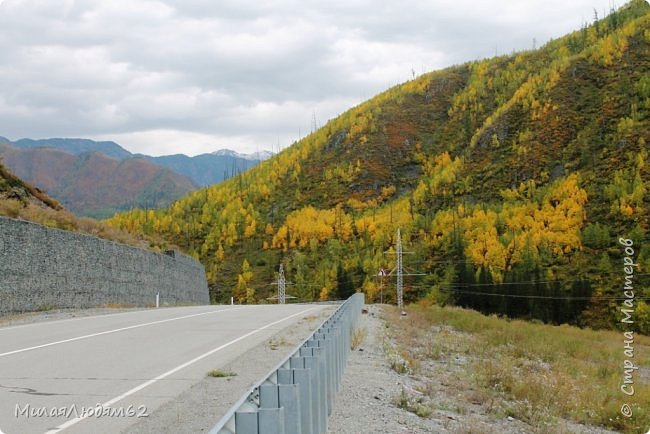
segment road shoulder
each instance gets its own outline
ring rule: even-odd
[[[159,408],[148,417],[141,419],[135,424],[122,431],[122,433],[136,434],[149,433],[208,432],[244,393],[273,369],[312,333],[333,311],[335,306],[330,309],[325,309],[317,314],[306,314],[299,321],[284,328],[263,343],[253,348],[234,360],[221,366],[214,366],[215,370],[237,375],[214,378],[207,375],[204,379],[183,393]]]

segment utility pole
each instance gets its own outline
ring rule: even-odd
[[[277,304],[286,304],[286,298],[297,298],[290,295],[287,297],[286,290],[286,286],[293,284],[290,282],[286,282],[283,265],[281,262],[279,269],[277,281],[270,283],[270,285],[277,285],[278,287],[277,292],[277,296],[272,297],[268,298],[268,300],[273,300],[277,297]]]
[[[411,254],[415,252],[404,252],[402,247],[401,232],[399,227],[397,231],[396,250],[395,252],[396,256],[396,267],[388,274],[391,275],[395,274],[397,280],[396,284],[397,298],[397,304],[398,308],[402,309],[403,305],[403,276],[410,276],[425,275],[422,273],[404,273],[403,260],[403,254],[407,253]],[[394,253],[392,252],[385,252],[388,253]]]
[[[397,300],[398,308],[402,309],[403,303],[403,253],[401,239],[401,233],[398,227],[397,234],[397,243],[396,247],[397,263],[396,267],[397,279],[396,288],[397,286]]]
[[[280,264],[278,279],[278,304],[285,304],[286,300],[286,282],[283,268],[283,264]]]

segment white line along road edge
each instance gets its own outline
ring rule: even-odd
[[[152,325],[173,321],[220,312],[224,312],[242,309],[244,307],[239,307],[237,308],[223,309],[178,317],[146,323],[100,332],[76,337],[44,344],[11,351],[3,353],[0,353],[0,357],[6,356],[19,353],[46,347],[93,337],[109,334],[132,329]]]
[[[122,394],[102,404],[102,408],[109,407],[127,397],[181,370],[190,365],[250,336],[289,319],[315,309],[316,308],[309,308],[277,321],[268,324],[241,336],[235,339],[209,351],[176,367],[146,382],[141,384]],[[90,416],[83,415],[62,424],[52,430],[46,432],[46,434],[55,434],[76,424]]]

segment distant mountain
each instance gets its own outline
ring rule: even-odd
[[[54,148],[74,155],[78,155],[89,152],[99,152],[105,155],[121,160],[132,158],[142,158],[160,166],[165,167],[192,179],[194,183],[200,186],[206,186],[218,183],[249,169],[272,156],[270,151],[260,151],[250,154],[245,154],[226,149],[191,157],[181,154],[155,157],[141,154],[133,154],[116,143],[111,141],[105,141],[99,142],[87,139],[71,138],[30,139],[26,138],[12,141],[0,135],[0,143],[22,149],[47,148]]]
[[[239,153],[235,151],[227,149],[223,149],[218,151],[213,152],[212,154],[218,156],[229,156],[235,158],[240,158],[246,160],[258,160],[263,161],[272,157],[273,153],[269,151],[258,151],[251,154],[247,154]]]
[[[97,217],[107,217],[118,211],[134,207],[145,208],[156,208],[168,205],[174,200],[198,188],[189,178],[154,164],[142,158],[116,159],[97,151],[74,155],[59,149],[38,147],[30,147],[23,149],[0,143],[0,153],[5,165],[19,177],[39,187],[58,200],[68,209],[76,214]]]
[[[207,154],[202,154],[192,157],[180,154],[156,157],[146,156],[141,156],[145,159],[161,166],[171,169],[190,178],[196,183],[201,186],[206,186],[219,183],[251,168],[258,164],[262,160],[249,155],[243,154],[239,154],[233,151],[225,150]]]
[[[26,149],[48,147],[55,148],[69,153],[74,155],[78,155],[83,153],[96,151],[117,159],[123,159],[131,157],[131,153],[116,143],[111,141],[103,141],[99,142],[87,139],[71,138],[58,138],[40,139],[36,140],[25,138],[12,142],[5,138],[0,138],[5,140],[5,144],[10,144],[17,148]]]

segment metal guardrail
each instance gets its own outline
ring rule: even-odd
[[[357,293],[344,302],[319,328],[262,380],[252,387],[226,414],[211,430],[208,434],[321,434],[327,431],[328,417],[332,412],[335,395],[338,391],[351,345],[351,337],[359,318],[359,314],[364,303],[364,294]]]

